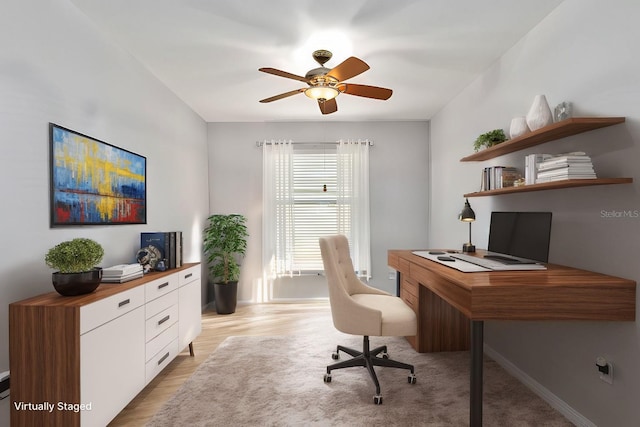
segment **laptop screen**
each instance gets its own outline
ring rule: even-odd
[[[494,252],[530,259],[546,263],[548,259],[552,212],[492,212],[491,217],[488,250]]]

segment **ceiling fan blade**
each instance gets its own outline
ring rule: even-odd
[[[327,100],[323,102],[319,101],[318,102],[319,107],[323,115],[324,114],[330,114],[336,112],[338,108],[337,103],[335,98],[332,99],[328,100]]]
[[[260,71],[278,76],[292,79],[308,83],[308,79],[304,77],[273,68],[259,68],[259,72]]]
[[[347,94],[369,98],[384,100],[386,100],[390,98],[393,92],[391,89],[373,86],[354,84],[345,84],[340,86],[340,91]]]
[[[300,93],[304,92],[304,88],[300,89],[298,89],[284,93],[267,98],[261,100],[258,102],[265,103],[266,103],[274,101],[281,99]]]
[[[366,71],[370,68],[365,62],[355,57],[350,57],[327,73],[327,75],[335,78],[339,81],[344,81],[360,74]]]

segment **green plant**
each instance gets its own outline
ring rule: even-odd
[[[204,231],[204,252],[208,263],[209,275],[212,281],[216,282],[227,283],[230,281],[237,281],[240,274],[240,267],[236,257],[239,255],[244,256],[246,252],[247,243],[246,239],[248,236],[246,224],[246,217],[239,214],[233,214],[225,215],[218,214],[209,216],[208,220],[208,224]]]
[[[483,148],[488,148],[494,145],[498,144],[507,140],[505,133],[502,129],[496,129],[480,135],[475,141],[474,144],[474,149],[476,152]]]
[[[100,263],[104,255],[104,250],[100,244],[90,239],[84,238],[77,238],[63,242],[50,249],[45,256],[45,262],[50,268],[57,269],[62,273],[75,273],[89,271],[93,269],[96,265]]]

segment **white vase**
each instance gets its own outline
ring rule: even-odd
[[[535,95],[534,101],[526,117],[527,124],[530,130],[533,131],[549,125],[553,123],[553,117],[549,106],[546,99],[545,95]]]
[[[510,126],[509,132],[511,139],[516,138],[530,132],[530,130],[527,124],[526,118],[524,116],[520,116],[512,119]]]

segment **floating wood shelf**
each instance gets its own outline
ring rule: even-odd
[[[581,133],[625,122],[625,117],[577,117],[567,119],[563,121],[555,123],[524,135],[493,146],[463,158],[459,161],[480,161],[487,160],[544,143]]]
[[[489,196],[516,193],[558,189],[567,188],[589,186],[602,185],[625,184],[633,182],[633,178],[601,178],[597,179],[573,179],[557,181],[513,187],[507,187],[499,189],[490,190],[470,193],[465,194],[464,197],[474,197]]]

